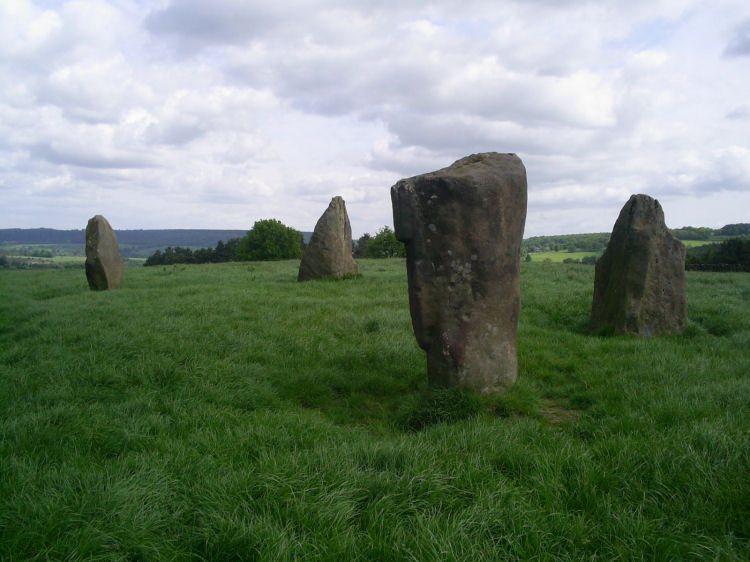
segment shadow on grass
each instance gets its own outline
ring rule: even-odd
[[[453,388],[429,388],[423,391],[408,397],[399,407],[394,414],[393,420],[396,427],[405,431],[418,431],[430,425],[445,422],[454,422],[476,416],[482,409],[482,402],[478,395],[459,389]]]

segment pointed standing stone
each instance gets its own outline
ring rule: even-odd
[[[468,156],[441,170],[401,180],[391,188],[396,238],[406,243],[409,296],[412,321],[418,344],[426,351],[429,383],[435,386],[459,386],[485,393],[504,390],[513,385],[517,377],[517,326],[520,310],[520,252],[526,214],[527,186],[525,166],[515,154],[484,153]]]
[[[669,232],[665,224],[663,211],[658,201],[646,195],[639,194],[632,196],[622,209],[614,226],[608,246],[596,265],[591,321],[592,330],[603,333],[630,334],[644,336],[679,333],[683,331],[687,318],[687,303],[685,287],[685,246]]]
[[[96,215],[88,221],[86,232],[86,255],[85,270],[90,289],[95,290],[102,290],[118,288],[121,283],[123,268],[117,239],[114,231],[107,220],[102,215]]]
[[[300,265],[298,276],[298,281],[304,281],[323,278],[339,278],[349,275],[354,275],[358,273],[358,267],[352,255],[352,239],[351,228],[344,201],[342,197],[334,196],[327,209],[317,222],[309,243],[304,251]]]

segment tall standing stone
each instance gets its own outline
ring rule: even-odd
[[[90,290],[102,290],[118,288],[121,283],[123,268],[122,260],[119,251],[118,242],[114,231],[107,220],[102,215],[96,215],[88,221],[86,232],[86,254],[85,269]]]
[[[406,244],[410,310],[417,343],[426,351],[429,383],[434,386],[458,386],[485,393],[505,390],[513,385],[517,377],[517,326],[520,310],[520,251],[526,215],[527,185],[525,166],[515,154],[482,153],[466,157],[441,170],[401,180],[391,188],[396,237]]]
[[[352,255],[352,236],[350,223],[343,198],[339,196],[334,196],[327,209],[317,222],[309,243],[303,253],[298,275],[298,281],[304,281],[323,278],[340,278],[358,273],[358,267]]]
[[[603,333],[630,334],[648,337],[683,332],[687,318],[687,304],[685,286],[685,246],[669,232],[665,224],[663,211],[658,201],[646,195],[639,194],[632,196],[622,209],[614,226],[608,246],[596,265],[591,322],[592,330]]]

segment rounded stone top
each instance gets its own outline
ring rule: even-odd
[[[516,171],[525,175],[525,168],[520,158],[514,153],[485,152],[473,154],[462,158],[447,167],[424,175],[428,177],[433,175],[450,176],[467,176],[471,177],[483,175],[487,173],[495,174],[499,173],[506,174]]]

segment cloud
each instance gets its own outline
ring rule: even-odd
[[[726,115],[726,118],[730,120],[745,120],[750,119],[750,105],[744,104],[731,109]]]
[[[63,25],[61,16],[53,10],[40,10],[30,3],[22,0],[9,0],[0,4],[0,36],[4,37],[0,44],[0,53],[5,57],[12,58],[26,62],[31,61],[36,62],[38,56],[50,54],[56,46]]]
[[[750,20],[744,22],[736,27],[731,38],[724,49],[724,56],[729,57],[737,57],[750,56]]]
[[[30,148],[30,153],[33,158],[38,158],[54,164],[58,164],[90,168],[138,168],[151,167],[155,165],[148,157],[142,155],[138,156],[117,151],[103,150],[99,147],[88,147],[64,145],[57,143],[40,143]]]
[[[36,92],[38,103],[60,107],[74,120],[79,120],[91,123],[106,122],[112,123],[117,121],[123,107],[135,105],[144,97],[148,96],[149,92],[146,86],[134,82],[131,68],[120,54],[109,58],[61,66],[49,74],[45,81],[41,83]]]
[[[49,226],[74,227],[63,220],[86,220],[91,206],[104,206],[131,227],[248,227],[255,219],[273,216],[302,229],[311,229],[333,195],[344,195],[356,235],[391,222],[389,187],[400,178],[439,169],[468,154],[487,151],[514,152],[521,156],[529,174],[529,228],[550,233],[608,228],[630,193],[643,192],[672,201],[688,217],[690,205],[677,202],[733,190],[739,200],[748,190],[747,92],[750,78],[739,69],[745,49],[750,10],[734,0],[634,0],[630,2],[447,0],[439,3],[410,0],[393,5],[375,1],[303,0],[292,9],[282,4],[235,0],[142,2],[127,0],[8,0],[0,3],[0,186],[3,200],[26,210],[3,218],[28,221],[33,202],[59,197],[59,212],[49,215]],[[728,209],[726,222],[741,222],[737,209]]]
[[[145,21],[145,27],[153,33],[168,35],[190,51],[211,45],[231,43],[243,43],[258,35],[269,33],[271,28],[283,20],[282,6],[269,2],[247,2],[240,0],[220,0],[208,3],[200,0],[180,0],[150,13]]]

